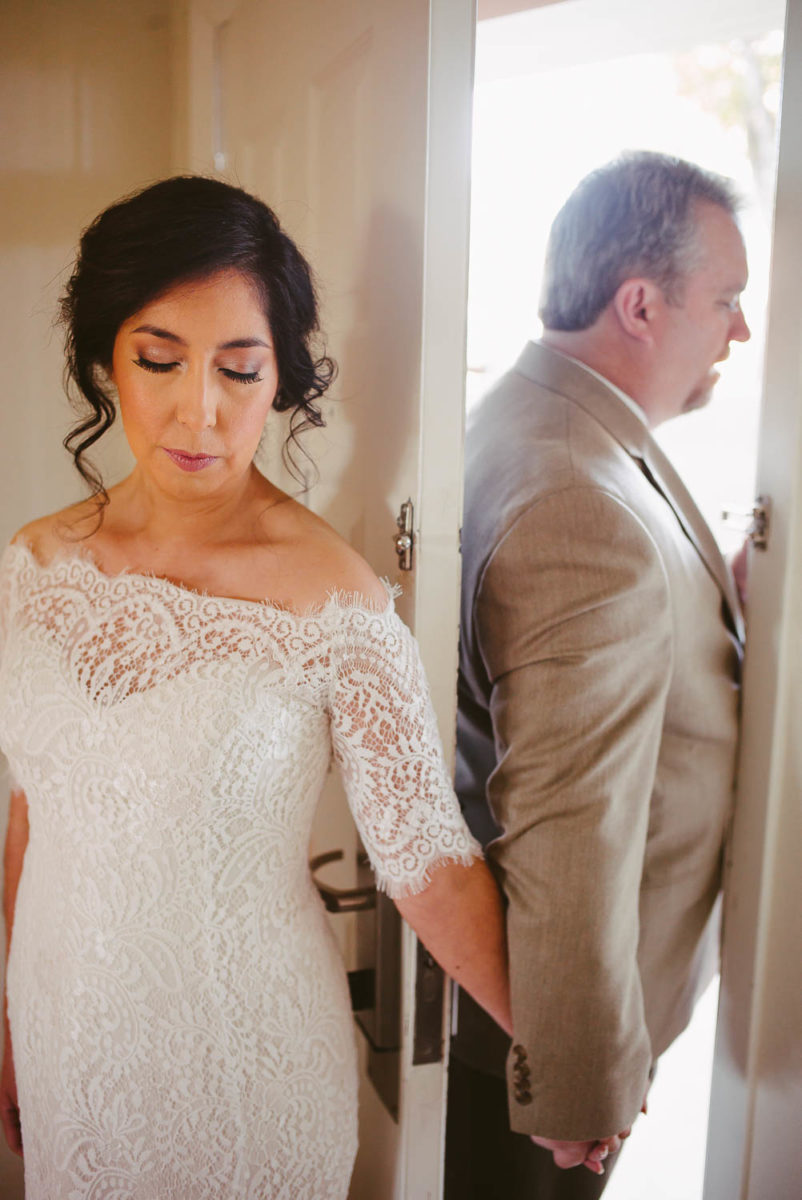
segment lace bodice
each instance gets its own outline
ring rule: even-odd
[[[424,887],[431,865],[445,858],[469,859],[479,851],[461,818],[445,768],[436,724],[414,639],[394,612],[391,594],[382,612],[350,596],[333,594],[320,609],[303,616],[271,604],[204,595],[157,577],[130,573],[105,576],[88,555],[75,555],[42,567],[26,546],[8,547],[0,565],[0,665],[4,641],[17,634],[12,650],[25,646],[14,706],[28,719],[43,703],[36,693],[36,660],[78,699],[108,711],[138,696],[146,713],[159,709],[157,693],[173,684],[172,697],[185,697],[194,722],[215,724],[223,693],[251,700],[250,720],[269,709],[273,751],[297,724],[298,716],[309,718],[309,739],[317,741],[325,724],[354,816],[380,886],[394,897]],[[300,775],[311,758],[301,736],[296,747],[284,746],[284,753],[293,753]],[[193,738],[192,753],[207,761],[212,747],[201,748]],[[164,752],[172,757],[182,749],[174,744]],[[15,738],[7,739],[13,760]]]
[[[75,554],[42,566],[25,546],[14,545],[0,560],[0,743],[29,802],[30,838],[17,900],[9,975],[9,1000],[25,1142],[27,1200],[88,1197],[197,1198],[344,1196],[354,1148],[355,1094],[352,1035],[343,972],[308,870],[308,842],[314,810],[332,755],[340,770],[354,818],[381,886],[394,896],[424,888],[433,865],[444,860],[469,861],[479,851],[463,822],[446,772],[416,645],[389,602],[382,612],[346,596],[332,596],[319,610],[301,616],[272,605],[203,595],[154,576],[103,574],[88,556]]]

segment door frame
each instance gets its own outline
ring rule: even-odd
[[[748,623],[742,706],[743,721],[735,812],[726,875],[721,985],[710,1110],[704,1199],[714,1200],[783,1200],[798,1175],[799,1112],[802,1108],[802,1043],[797,1022],[802,984],[802,948],[798,931],[802,897],[798,860],[801,827],[799,797],[802,786],[798,727],[802,666],[798,616],[802,595],[802,312],[797,265],[802,258],[802,144],[796,132],[802,119],[802,0],[787,0],[778,170],[756,491],[771,498],[771,523],[768,549],[750,553]]]
[[[448,766],[453,774],[455,758],[461,563],[459,530],[462,522],[469,247],[473,82],[476,19],[475,0],[430,0],[430,40],[420,399],[420,441],[417,558],[414,583],[415,631],[431,690]],[[450,986],[444,987],[442,1059],[438,1064],[411,1066],[412,1037],[405,1036],[402,1069],[402,1157],[404,1165],[403,1195],[409,1200],[439,1200],[443,1193],[448,1048],[450,1029]],[[402,1017],[405,1032],[414,1018],[417,938],[405,924],[402,950],[404,983]]]

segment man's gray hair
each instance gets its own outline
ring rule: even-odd
[[[732,182],[681,159],[660,153],[641,151],[628,153],[587,175],[578,185],[556,217],[549,236],[539,316],[547,330],[579,331],[592,326],[626,279],[641,276],[656,282],[671,303],[680,301],[684,279],[693,267],[697,251],[695,202],[714,203],[735,218],[740,202]]]

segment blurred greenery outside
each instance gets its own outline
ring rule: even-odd
[[[781,51],[782,35],[774,32],[749,40],[737,40],[721,45],[699,47],[689,53],[677,56],[674,61],[680,94],[694,101],[701,110],[713,114],[725,129],[742,130],[754,177],[755,189],[767,221],[771,218],[776,170],[776,142],[780,95],[782,56]]]

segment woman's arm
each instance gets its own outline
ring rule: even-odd
[[[509,1035],[512,1031],[504,912],[499,890],[484,860],[476,859],[469,867],[456,863],[445,863],[433,869],[429,885],[422,892],[395,901],[398,910],[443,969],[481,1005]]]
[[[512,1035],[512,1026],[504,913],[498,887],[484,861],[476,859],[470,867],[449,863],[434,870],[430,885],[421,893],[395,901],[398,909],[445,971],[479,1002],[508,1034]],[[603,1159],[620,1148],[621,1140],[630,1133],[626,1130],[616,1137],[582,1143],[556,1142],[532,1139],[554,1153],[555,1164],[565,1168],[583,1164],[593,1173],[604,1174]]]
[[[3,902],[6,937],[6,964],[11,942],[17,891],[29,835],[27,800],[23,791],[12,791],[9,812],[9,819],[4,852],[4,881]],[[0,1118],[8,1145],[15,1154],[22,1155],[22,1145],[16,1083],[6,1000],[4,996],[4,1038],[2,1071],[0,1075]]]

